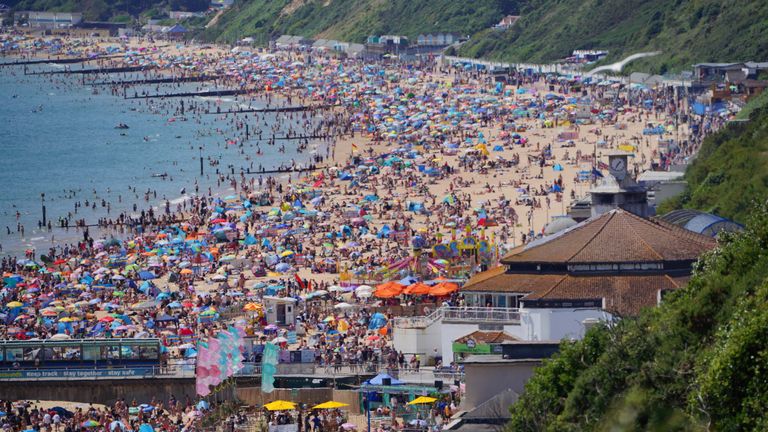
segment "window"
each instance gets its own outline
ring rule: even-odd
[[[11,362],[21,361],[22,359],[22,348],[6,348],[6,361]]]
[[[146,346],[144,347],[140,347],[139,351],[141,359],[148,360],[157,360],[159,357],[159,351],[157,346]]]
[[[135,360],[140,358],[140,346],[136,345],[121,345],[121,358],[125,360]]]
[[[83,345],[83,359],[89,361],[94,361],[102,359],[102,349],[107,347],[94,346],[92,345]]]
[[[117,345],[109,345],[100,347],[101,353],[100,360],[120,360],[120,347]]]
[[[27,348],[23,348],[23,361],[34,361],[36,357],[42,360],[42,356],[40,352],[41,348],[33,347],[29,347]]]

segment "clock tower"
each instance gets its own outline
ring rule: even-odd
[[[627,176],[628,170],[627,168],[628,164],[627,160],[629,155],[625,154],[610,154],[609,157],[609,173],[620,182],[624,180]]]
[[[647,203],[647,191],[630,176],[628,168],[628,159],[633,154],[625,152],[615,152],[608,155],[608,175],[598,180],[597,184],[590,190],[591,198],[591,216],[597,216],[619,207],[642,217],[647,217],[652,215],[650,208]]]

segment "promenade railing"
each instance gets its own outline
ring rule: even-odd
[[[509,324],[520,324],[520,309],[512,308],[465,307],[455,307],[443,306],[426,316],[404,317],[398,317],[393,320],[393,324],[394,328],[411,329],[425,328],[438,321],[445,322],[461,322],[484,323]]]

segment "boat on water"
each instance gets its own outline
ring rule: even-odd
[[[115,129],[129,129],[129,126],[127,124],[120,122],[116,127],[115,125]]]

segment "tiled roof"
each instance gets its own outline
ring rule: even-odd
[[[657,304],[659,290],[674,290],[684,285],[686,281],[663,275],[622,276],[573,276],[569,275],[545,292],[538,291],[527,296],[523,300],[560,300],[605,299],[604,306],[607,311],[623,316],[638,314],[642,308],[653,306]]]
[[[496,344],[507,342],[518,341],[519,339],[510,335],[503,331],[475,331],[456,340],[457,343],[466,343],[470,338],[479,343]]]
[[[492,269],[477,274],[470,278],[467,282],[461,289],[462,292],[496,292],[519,293],[534,293],[547,290],[565,278],[566,274],[515,274],[505,273],[505,266],[499,266]]]
[[[642,308],[657,305],[658,290],[673,290],[685,285],[690,277],[673,277],[663,274],[641,275],[601,275],[587,274],[583,275],[520,273],[503,273],[504,266],[501,266],[475,275],[461,290],[465,292],[528,293],[522,300],[586,300],[605,299],[605,307],[608,312],[624,316],[637,314]]]
[[[516,251],[504,257],[501,261],[506,264],[522,262],[543,263],[549,262],[566,263],[604,263],[694,260],[702,253],[717,245],[713,239],[658,220],[649,220],[620,209],[616,209],[581,223],[554,235],[530,243],[521,251]]]

